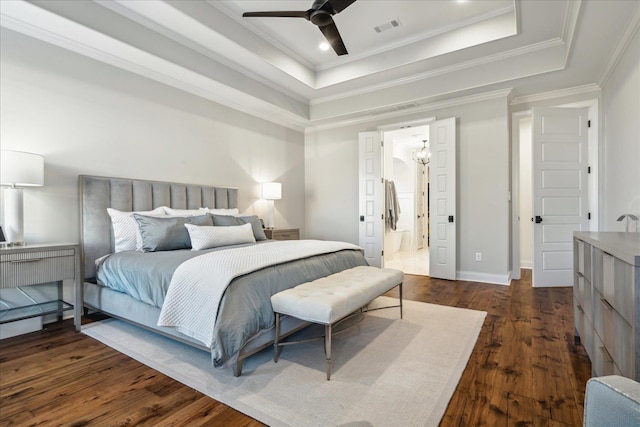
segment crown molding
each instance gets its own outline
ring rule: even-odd
[[[381,90],[390,89],[405,84],[412,83],[441,75],[481,66],[494,62],[509,59],[513,59],[519,56],[557,47],[563,45],[563,41],[559,38],[553,39],[503,52],[498,53],[459,63],[454,65],[443,67],[425,72],[375,85],[368,86],[364,88],[350,91],[346,91],[336,95],[315,98],[309,101],[310,106],[321,104],[327,102],[332,102],[356,96],[364,95]]]
[[[579,86],[541,93],[517,97],[514,97],[510,105],[514,106],[522,104],[528,104],[547,100],[551,100],[566,97],[587,94],[592,94],[599,93],[601,90],[600,86],[596,84],[588,84]]]
[[[582,0],[575,0],[566,2],[566,7],[562,29],[561,38],[565,43],[566,48],[565,51],[565,56],[564,67],[566,67],[571,52],[573,47],[574,36],[576,32],[578,20],[582,4]]]
[[[604,87],[608,81],[620,60],[627,49],[636,33],[640,28],[640,3],[638,3],[630,21],[630,22],[621,38],[620,42],[616,46],[598,83],[600,87]]]
[[[473,103],[503,98],[508,99],[513,89],[509,88],[499,90],[437,101],[429,103],[418,103],[421,101],[412,101],[417,107],[397,109],[407,104],[399,104],[386,106],[381,113],[380,108],[372,110],[359,112],[364,115],[348,119],[340,120],[335,120],[328,123],[314,125],[313,123],[306,127],[305,133],[309,133],[338,128],[375,121],[415,114],[431,112],[435,110]],[[396,108],[396,111],[383,111],[391,108]]]

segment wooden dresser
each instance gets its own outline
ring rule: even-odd
[[[575,232],[574,238],[574,315],[576,334],[591,359],[593,376],[617,374],[640,381],[640,233],[604,232]]]

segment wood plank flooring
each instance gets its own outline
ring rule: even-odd
[[[423,276],[406,276],[404,289],[406,299],[486,311],[488,315],[474,350],[440,426],[581,426],[585,386],[592,369],[583,347],[574,345],[572,288],[531,288],[530,270],[524,270],[522,280],[512,282],[510,287],[469,282],[432,280]],[[257,426],[262,424],[193,390],[82,334],[75,333],[71,321],[59,323],[48,325],[45,330],[0,341],[0,426],[27,425],[103,426],[184,425]]]

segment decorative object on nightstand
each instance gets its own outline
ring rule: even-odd
[[[638,232],[638,221],[639,220],[637,216],[632,214],[624,214],[617,218],[617,221],[621,221],[625,219],[626,217],[626,232],[629,232],[629,219],[631,219],[635,224],[635,231]]]
[[[300,240],[299,228],[285,229],[271,229],[265,229],[265,234],[268,239],[277,240]]]
[[[4,189],[4,229],[8,246],[19,245],[24,245],[24,218],[23,189],[18,187],[41,186],[44,184],[44,161],[42,156],[36,154],[14,151],[3,150],[0,154],[0,185],[9,186],[9,188]]]
[[[9,308],[0,310],[0,324],[56,313],[61,321],[63,312],[74,309],[74,324],[77,331],[81,330],[81,319],[83,304],[82,284],[80,269],[80,245],[64,243],[62,244],[36,244],[25,246],[17,246],[0,249],[0,289],[18,288],[53,282],[57,282],[58,290],[58,296],[56,300],[26,306]],[[74,279],[74,306],[63,300],[63,282],[67,279]]]
[[[280,200],[282,195],[281,187],[281,183],[277,182],[271,182],[267,183],[262,183],[262,198],[268,200],[268,208],[267,229],[271,229],[274,228],[274,200]]]

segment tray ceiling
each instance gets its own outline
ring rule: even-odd
[[[266,119],[299,129],[403,110],[456,97],[509,90],[514,97],[598,83],[615,59],[615,48],[639,27],[639,2],[610,0],[408,0],[359,0],[333,17],[350,54],[342,56],[317,48],[324,39],[317,27],[302,18],[241,18],[244,11],[307,10],[313,1],[301,0],[204,0],[200,1],[136,0],[100,1],[16,0],[0,4],[1,26],[56,45]]]

